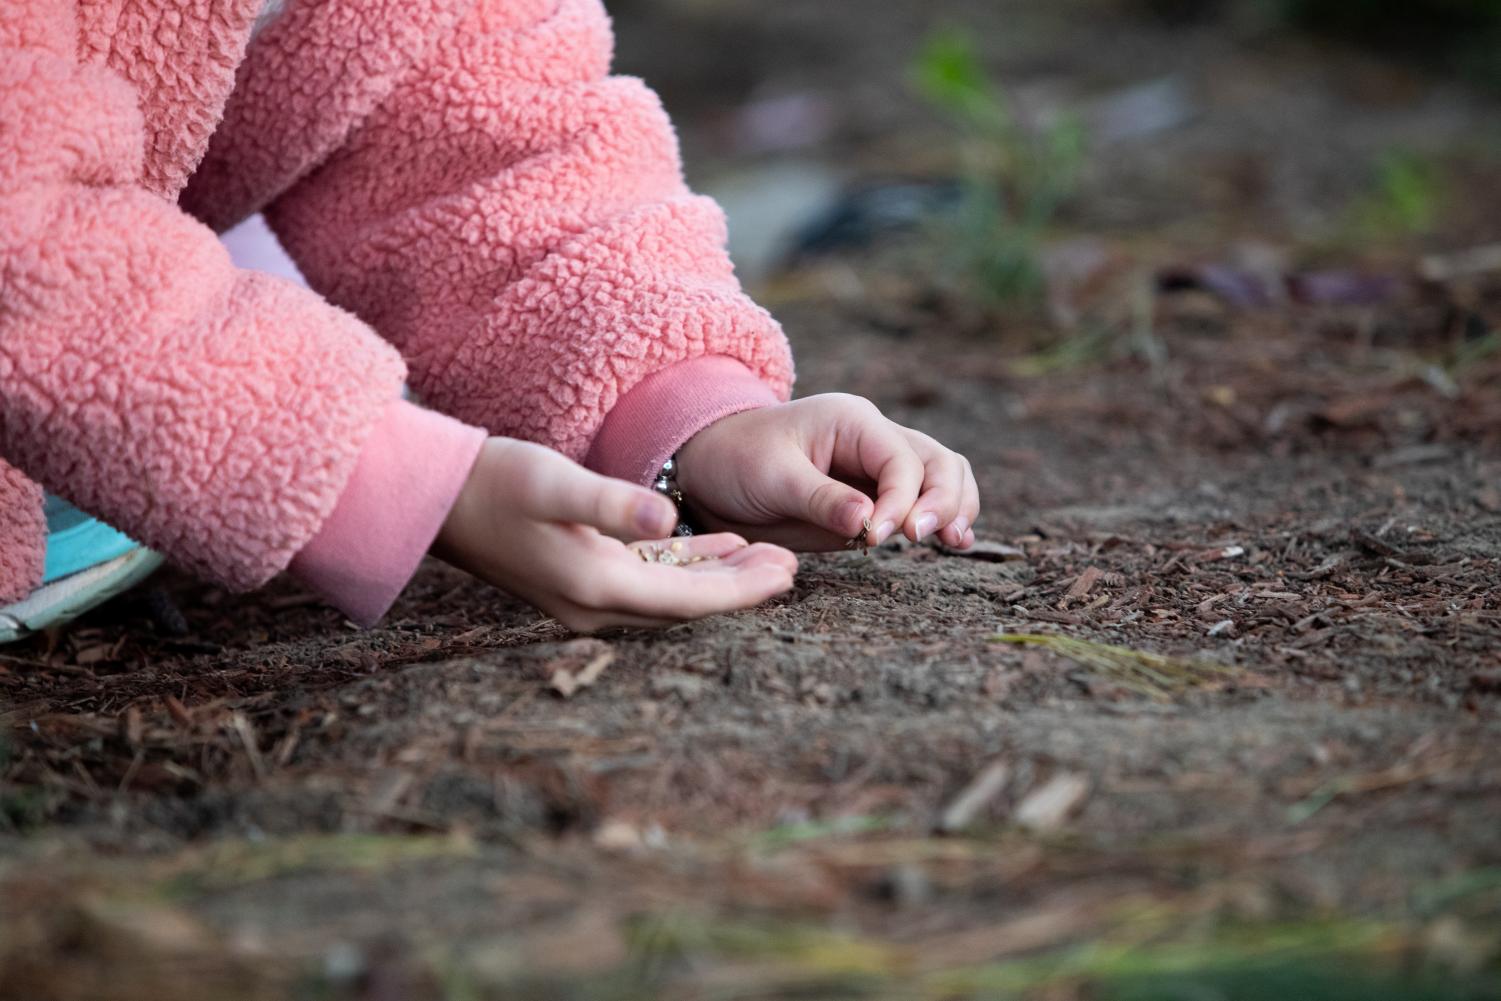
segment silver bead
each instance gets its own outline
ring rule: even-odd
[[[669,457],[662,465],[659,475],[663,477],[671,477],[675,474],[677,469],[675,457]]]
[[[656,479],[653,484],[653,489],[660,493],[667,494],[671,489],[671,482],[667,477],[661,476]]]

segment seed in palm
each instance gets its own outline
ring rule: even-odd
[[[684,542],[675,541],[666,546],[652,545],[643,545],[635,548],[635,552],[644,562],[675,566],[684,566],[715,558],[707,556],[688,554]]]

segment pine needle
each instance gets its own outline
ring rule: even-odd
[[[1039,634],[997,634],[989,642],[1041,647],[1050,650],[1102,675],[1131,690],[1155,699],[1166,699],[1198,686],[1220,679],[1231,669],[1224,665],[1170,656],[1061,635]]]

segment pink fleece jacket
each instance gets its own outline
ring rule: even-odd
[[[485,431],[543,442],[604,471],[645,480],[653,464],[714,417],[788,396],[792,364],[777,324],[740,292],[724,249],[723,219],[714,204],[685,190],[670,124],[652,94],[636,81],[608,76],[609,22],[596,0],[296,0],[246,47],[261,0],[5,0],[0,22],[0,456],[0,599],[33,587],[41,565],[39,482],[208,578],[236,588],[255,587],[292,562],[351,614],[369,622],[385,609],[436,532]],[[232,266],[213,233],[261,209],[316,291]],[[396,401],[404,378],[444,418]]]

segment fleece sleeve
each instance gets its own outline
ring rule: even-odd
[[[331,513],[371,431],[399,391],[405,369],[398,355],[353,316],[289,282],[235,269],[212,232],[144,183],[146,132],[135,89],[103,63],[78,61],[74,5],[53,0],[16,0],[0,5],[0,358],[0,454],[26,475],[200,574],[233,587],[254,587],[285,566]]]
[[[425,403],[469,423],[552,446],[575,459],[585,459],[611,408],[647,378],[697,358],[724,357],[761,386],[753,402],[787,398],[792,374],[788,345],[773,318],[743,295],[726,254],[724,219],[715,203],[687,191],[674,134],[657,98],[637,80],[608,75],[613,38],[599,0],[477,0],[438,36],[407,47],[419,52],[359,114],[316,168],[285,182],[249,179],[248,186],[282,192],[266,209],[268,219],[314,288],[366,320],[399,347],[410,367],[412,386]],[[374,0],[332,0],[292,8],[258,40],[203,167],[185,195],[194,210],[221,227],[262,206],[224,197],[222,179],[237,171],[283,172],[263,138],[291,125],[273,94],[352,58],[376,59],[385,36]],[[655,428],[646,410],[625,425],[660,442],[692,433],[672,392],[652,397],[666,430]],[[687,388],[683,404],[701,416],[714,386]],[[753,405],[744,393],[717,410]],[[321,125],[296,119],[296,126],[318,135]]]
[[[385,614],[415,572],[458,497],[485,440],[484,432],[401,399],[390,404],[365,446],[336,507],[315,536],[294,558],[288,570],[361,626],[371,626]]]

